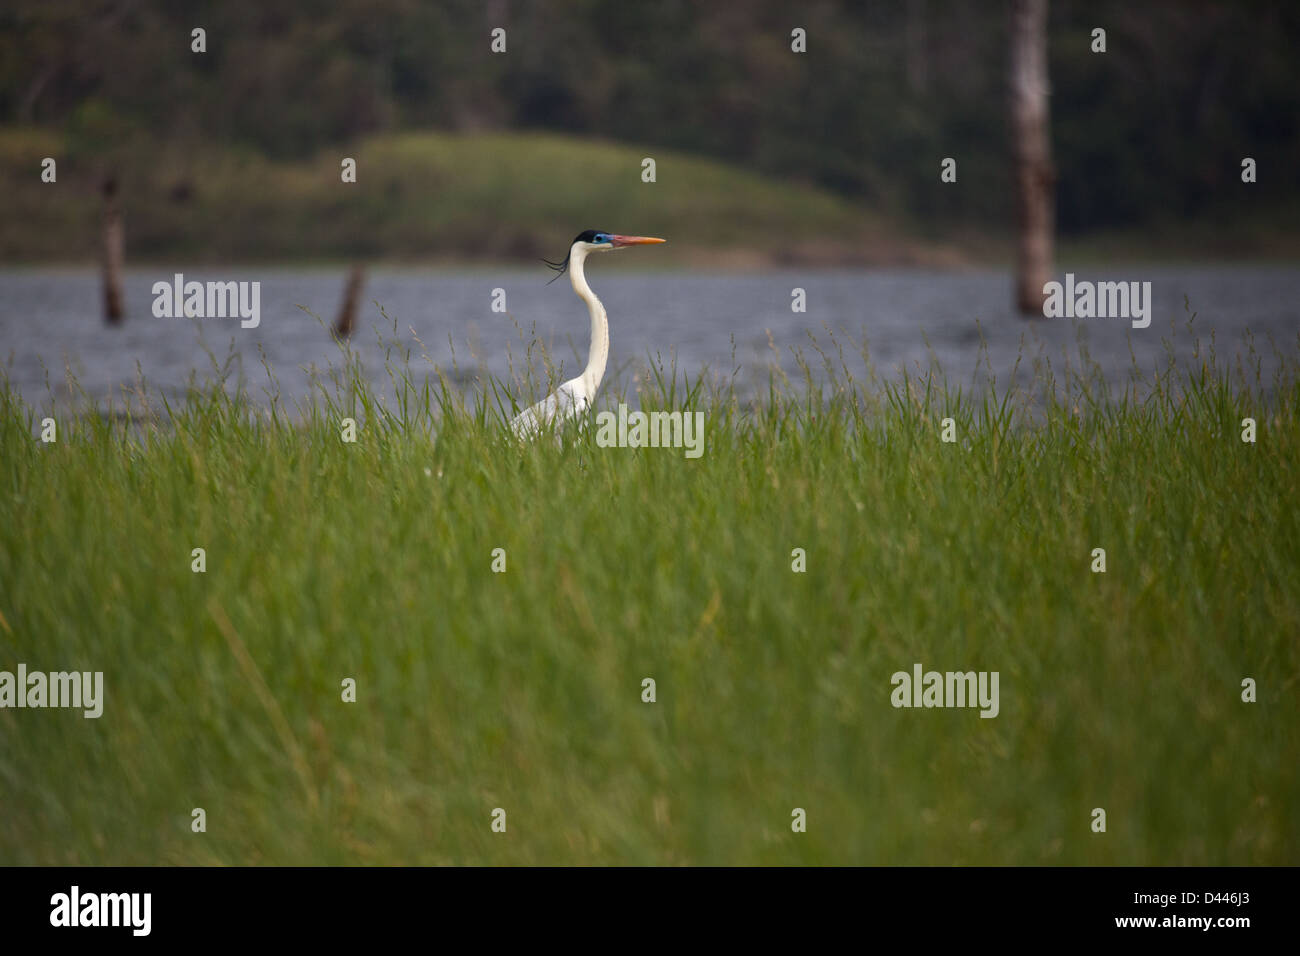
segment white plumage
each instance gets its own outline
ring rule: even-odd
[[[588,230],[575,239],[565,260],[550,265],[561,273],[567,268],[574,291],[588,306],[591,326],[591,341],[588,360],[582,374],[561,384],[553,393],[516,416],[511,423],[512,430],[521,437],[531,437],[550,424],[584,416],[591,406],[606,369],[609,353],[609,325],[605,308],[588,284],[585,277],[585,260],[590,252],[607,251],[633,245],[663,243],[662,239],[611,234]]]

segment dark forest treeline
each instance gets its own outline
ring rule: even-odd
[[[0,123],[57,128],[73,153],[110,155],[115,147],[142,140],[234,143],[279,159],[305,158],[322,147],[387,130],[541,128],[702,153],[765,173],[831,188],[848,198],[920,223],[936,218],[999,226],[1006,220],[1006,12],[1002,2],[907,0],[886,3],[664,0],[658,2],[479,0],[322,0],[308,3],[9,0],[0,14]],[[1245,155],[1258,160],[1260,205],[1293,208],[1300,193],[1299,3],[1052,1],[1050,19],[1053,132],[1060,228],[1065,234],[1231,213]],[[958,159],[958,187],[936,190],[941,158]],[[790,30],[807,30],[807,54],[791,53]],[[506,29],[506,53],[490,52],[490,30]],[[207,53],[190,52],[190,30],[207,32]],[[1107,53],[1090,51],[1094,27],[1107,29]]]

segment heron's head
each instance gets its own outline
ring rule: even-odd
[[[588,253],[608,251],[638,245],[659,244],[667,241],[661,238],[621,235],[595,230],[586,230],[574,238],[567,256],[560,262],[543,261],[557,273],[556,279],[566,271],[572,258],[576,254],[584,258]]]

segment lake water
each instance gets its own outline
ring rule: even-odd
[[[1152,324],[1140,330],[1123,318],[1023,320],[1010,310],[1010,275],[1000,272],[855,271],[851,272],[775,271],[759,274],[629,273],[594,262],[587,275],[611,315],[612,373],[645,362],[648,355],[676,356],[678,368],[695,375],[703,366],[728,376],[737,364],[742,391],[762,390],[777,346],[786,374],[797,376],[791,347],[830,346],[828,330],[855,343],[846,363],[855,376],[865,371],[856,344],[866,341],[876,373],[888,379],[930,364],[932,356],[954,384],[981,378],[986,362],[1004,383],[1018,353],[1048,355],[1058,367],[1084,343],[1091,357],[1116,384],[1127,380],[1134,358],[1147,371],[1163,364],[1170,344],[1181,361],[1191,361],[1194,333],[1224,356],[1235,356],[1253,333],[1267,381],[1277,363],[1273,346],[1294,361],[1300,330],[1300,269],[1282,267],[1132,268],[1107,272],[1077,271],[1076,280],[1142,280],[1152,282]],[[276,371],[284,397],[293,402],[309,393],[307,368],[339,365],[339,350],[323,327],[298,307],[305,306],[330,324],[338,311],[345,271],[236,269],[185,272],[186,281],[260,281],[260,326],[244,330],[237,319],[154,318],[152,284],[172,277],[172,270],[131,271],[126,275],[127,320],[117,328],[102,322],[98,276],[94,270],[0,269],[0,364],[25,400],[42,408],[60,395],[66,365],[86,392],[102,401],[134,383],[140,370],[153,392],[182,390],[192,372],[211,377],[212,364],[204,343],[224,362],[231,352],[257,396],[265,382],[261,352]],[[517,367],[524,348],[513,322],[543,339],[570,377],[585,363],[589,319],[565,278],[547,286],[548,272],[536,269],[377,270],[368,275],[354,344],[368,377],[385,387],[384,355],[374,330],[411,345],[416,375],[433,368],[420,354],[450,371],[454,346],[464,388],[476,388],[473,373],[481,365],[500,376],[507,372],[512,347]],[[491,311],[495,288],[504,289],[509,315]],[[806,312],[791,311],[792,288],[806,290]],[[1189,333],[1189,309],[1198,314]]]

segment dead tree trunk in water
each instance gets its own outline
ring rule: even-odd
[[[928,69],[925,0],[907,0],[904,39],[906,73],[909,90],[912,95],[925,95],[928,83]]]
[[[117,184],[114,176],[108,175],[102,182],[101,189],[103,200],[102,246],[102,261],[105,319],[108,324],[120,324],[124,317],[124,296],[122,286],[122,272],[124,260],[124,227],[122,214],[117,201]]]
[[[1044,284],[1050,280],[1052,268],[1054,220],[1053,195],[1055,174],[1052,166],[1049,130],[1047,43],[1046,30],[1047,0],[1011,0],[1010,33],[1010,111],[1014,184],[1018,235],[1015,288],[1016,306],[1022,314],[1042,314]]]
[[[359,265],[354,265],[350,271],[341,308],[334,327],[334,334],[341,339],[349,338],[354,328],[357,309],[360,294],[364,281],[364,269]]]

